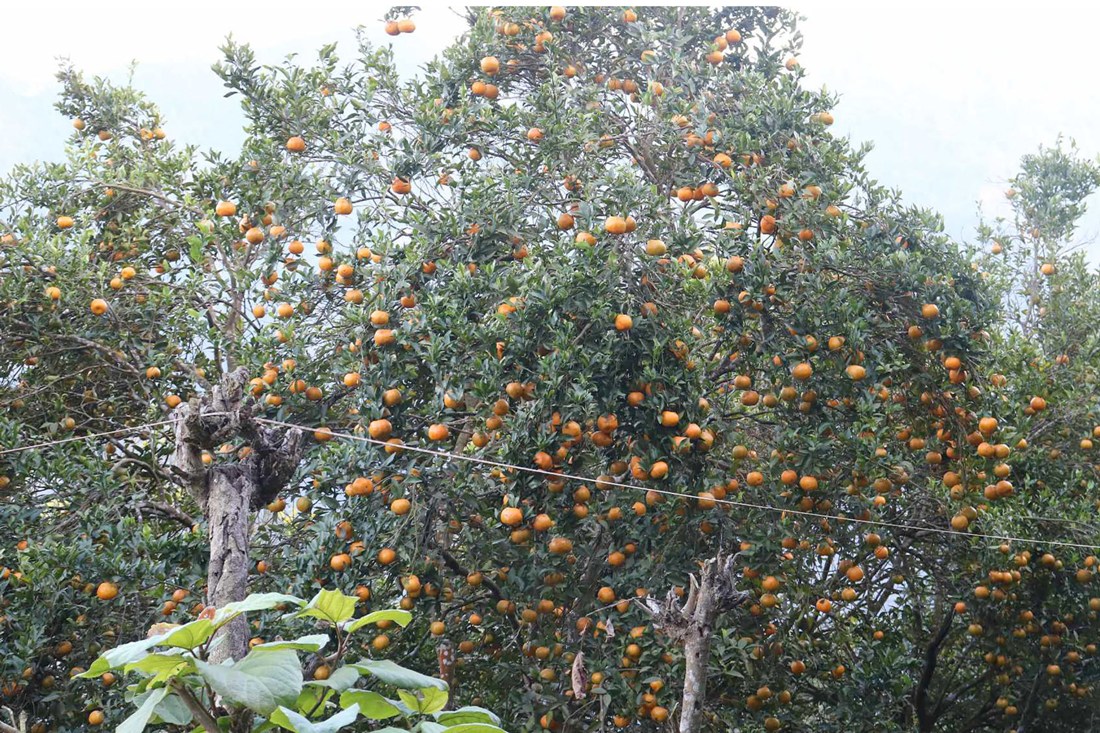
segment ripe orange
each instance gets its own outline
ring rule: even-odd
[[[505,507],[500,514],[500,519],[501,523],[507,526],[516,526],[522,523],[523,519],[523,514],[522,510],[516,507]]]
[[[481,59],[480,66],[482,72],[490,76],[496,75],[499,71],[500,67],[500,60],[494,56],[488,56]]]
[[[305,150],[306,146],[304,139],[299,136],[294,136],[289,138],[286,144],[286,149],[291,152],[301,152]]]
[[[104,581],[97,586],[96,595],[100,600],[107,601],[114,599],[118,595],[119,591],[118,586],[112,582]]]
[[[217,216],[227,217],[236,215],[237,207],[235,203],[227,201],[220,201],[216,206],[215,212]]]
[[[97,316],[103,316],[108,310],[108,305],[105,300],[97,298],[91,301],[90,305],[90,309],[93,314]]]
[[[74,221],[72,217],[68,216],[59,216],[56,221],[57,227],[60,229],[66,229],[70,228],[74,225]]]
[[[345,197],[339,197],[334,204],[334,210],[337,215],[349,215],[352,211],[352,205],[349,199]]]
[[[631,316],[624,314],[618,314],[615,318],[614,323],[616,330],[620,331],[620,332],[629,330],[633,327],[633,322]]]
[[[627,230],[627,222],[623,217],[615,216],[608,216],[605,221],[605,230],[609,233],[615,235],[624,234]]]
[[[793,378],[800,381],[804,381],[810,378],[813,373],[813,367],[807,362],[801,362],[794,366],[791,371]]]
[[[555,537],[550,540],[548,547],[549,551],[553,554],[565,554],[571,552],[573,548],[573,542],[567,538],[561,537]]]
[[[439,441],[446,440],[450,435],[450,429],[445,425],[437,423],[430,426],[428,430],[428,438],[433,441]]]

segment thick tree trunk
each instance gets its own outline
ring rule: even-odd
[[[706,629],[691,630],[684,642],[685,670],[683,695],[679,729],[680,733],[688,733],[699,729],[699,720],[706,694],[707,672],[710,651],[711,631],[708,625]]]
[[[749,597],[748,593],[735,591],[732,571],[733,557],[716,557],[705,562],[698,577],[692,575],[690,590],[682,606],[674,593],[670,591],[663,604],[651,598],[646,600],[646,607],[654,619],[657,628],[683,647],[685,656],[685,671],[678,732],[683,733],[694,733],[701,728],[700,722],[706,697],[707,670],[714,624],[719,614],[740,605]]]
[[[208,497],[204,512],[209,534],[210,554],[207,573],[207,604],[219,608],[229,603],[243,600],[248,592],[250,504],[255,488],[247,476],[237,476],[235,482],[230,471],[216,470],[209,475]],[[248,628],[243,614],[224,627],[220,640],[211,653],[211,661],[215,664],[230,658],[239,659],[248,652]]]
[[[172,463],[176,476],[190,488],[203,513],[209,537],[210,553],[207,572],[206,605],[216,608],[245,599],[248,593],[249,545],[251,512],[272,500],[291,478],[299,462],[302,449],[302,434],[297,429],[284,434],[263,428],[254,422],[243,388],[248,376],[242,369],[227,374],[211,394],[202,399],[195,398],[177,410],[176,445]],[[248,626],[243,615],[224,627],[215,638],[210,660],[214,663],[243,657],[248,651]],[[206,466],[202,461],[202,451],[214,449],[225,441],[246,438],[251,449],[247,457],[237,462]]]

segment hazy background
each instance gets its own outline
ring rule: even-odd
[[[868,162],[872,174],[882,183],[901,189],[910,202],[940,211],[950,234],[967,239],[972,233],[979,200],[989,213],[1003,212],[1005,180],[1015,172],[1020,156],[1055,140],[1059,133],[1074,138],[1087,156],[1100,154],[1100,96],[1097,92],[1094,37],[1100,6],[1051,3],[1023,6],[924,3],[894,7],[894,3],[803,3],[791,4],[807,17],[800,27],[806,39],[800,61],[809,73],[809,83],[841,93],[833,131],[876,144]],[[234,152],[244,137],[237,99],[222,99],[223,89],[210,68],[227,33],[254,46],[261,63],[277,63],[294,51],[307,63],[322,44],[336,40],[350,54],[353,27],[363,24],[374,43],[393,43],[402,73],[412,74],[464,28],[459,6],[433,5],[416,14],[417,32],[392,38],[382,33],[382,5],[316,0],[291,5],[269,2],[260,7],[197,0],[178,7],[58,1],[34,4],[19,0],[5,7],[0,63],[0,172],[16,163],[58,158],[71,126],[52,107],[57,89],[53,76],[60,57],[67,57],[87,73],[125,82],[131,60],[139,62],[133,79],[164,111],[167,134],[178,140]],[[1094,201],[1078,239],[1087,242],[1091,262],[1100,264],[1100,201]]]

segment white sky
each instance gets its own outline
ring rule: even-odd
[[[910,202],[942,212],[949,233],[963,238],[971,234],[979,199],[992,211],[1003,205],[1004,181],[1015,172],[1020,156],[1054,140],[1060,132],[1076,139],[1085,155],[1100,154],[1100,99],[1096,82],[1094,40],[1100,5],[980,3],[792,2],[805,16],[802,61],[811,82],[841,93],[833,131],[876,143],[868,165],[878,181],[902,190]],[[222,98],[223,88],[208,67],[219,58],[217,47],[229,33],[253,45],[261,62],[276,63],[291,51],[309,60],[320,45],[335,40],[350,53],[351,28],[363,23],[377,43],[393,43],[403,70],[410,72],[437,53],[465,24],[448,5],[421,6],[415,33],[391,38],[381,33],[382,4],[312,0],[308,3],[266,2],[262,6],[194,0],[174,9],[68,0],[5,2],[0,56],[0,171],[18,162],[58,158],[70,127],[52,108],[57,89],[53,79],[58,57],[67,56],[83,71],[124,81],[130,60],[140,62],[134,80],[164,111],[170,136],[232,152],[243,137],[236,100]],[[1095,202],[1078,239],[1096,238],[1100,230],[1100,200]],[[1100,242],[1088,245],[1093,263],[1100,262]]]

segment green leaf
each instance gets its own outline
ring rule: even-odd
[[[203,644],[210,639],[216,629],[214,623],[208,619],[199,619],[183,625],[167,633],[157,645],[177,647],[184,649],[193,649]]]
[[[487,709],[475,706],[465,706],[455,710],[437,712],[434,716],[437,721],[445,725],[454,726],[465,723],[487,723],[497,725],[501,724],[499,717]]]
[[[373,675],[384,682],[403,689],[421,689],[429,687],[435,687],[441,689],[447,689],[447,684],[443,681],[405,668],[389,660],[368,660],[351,666],[364,673]]]
[[[447,733],[506,733],[505,730],[495,725],[484,723],[465,723],[446,728]]]
[[[342,691],[347,689],[354,685],[360,676],[359,670],[346,666],[343,666],[333,671],[327,679],[323,680],[313,680],[306,682],[306,685],[313,686],[323,687],[338,691]]]
[[[177,695],[171,694],[166,697],[159,703],[154,711],[154,716],[163,722],[172,725],[184,726],[189,724],[193,717],[191,712],[183,701]]]
[[[306,602],[295,596],[278,593],[259,593],[250,595],[241,601],[230,603],[218,609],[215,614],[214,621],[215,628],[219,628],[243,613],[254,611],[268,610],[285,603],[301,606]]]
[[[348,690],[341,695],[339,703],[343,707],[357,706],[360,714],[371,720],[382,720],[394,717],[402,714],[402,710],[377,692],[362,690]]]
[[[156,707],[165,697],[169,693],[168,689],[163,687],[154,690],[147,694],[135,712],[133,713],[117,727],[116,733],[141,733],[152,716]]]
[[[303,651],[316,652],[325,647],[330,639],[327,634],[316,634],[301,637],[294,640],[275,641],[257,645],[254,649],[264,650],[287,649],[291,649]]]
[[[279,707],[270,715],[270,721],[283,728],[300,733],[332,733],[352,724],[358,716],[360,710],[353,705],[322,721],[313,722],[301,715],[285,707]]]
[[[124,666],[124,672],[139,671],[151,677],[150,684],[160,683],[172,677],[180,676],[194,670],[194,665],[192,659],[178,654],[151,654],[138,661]]]
[[[413,730],[417,733],[443,733],[447,728],[441,724],[423,719]]]
[[[345,625],[345,631],[351,633],[368,624],[376,624],[380,621],[387,620],[396,623],[403,628],[407,626],[412,620],[412,614],[408,611],[397,609],[387,609],[372,612]]]
[[[398,697],[412,710],[421,714],[431,714],[442,710],[448,699],[448,694],[446,690],[432,687],[422,689],[415,693],[404,690],[398,690]]]
[[[197,660],[196,664],[200,673],[214,691],[230,702],[242,705],[263,715],[268,715],[282,703],[292,704],[297,698],[303,687],[303,677],[298,657],[294,651],[288,650],[254,650],[244,658],[231,665],[213,665]]]
[[[354,613],[354,609],[358,599],[354,596],[346,595],[338,591],[322,589],[305,607],[295,615],[299,617],[312,617],[328,621],[334,624],[339,624],[351,618]]]
[[[123,644],[108,651],[96,659],[86,672],[77,676],[81,678],[92,678],[97,677],[110,670],[118,668],[144,658],[150,648],[156,645],[163,639],[165,635],[159,636]]]

